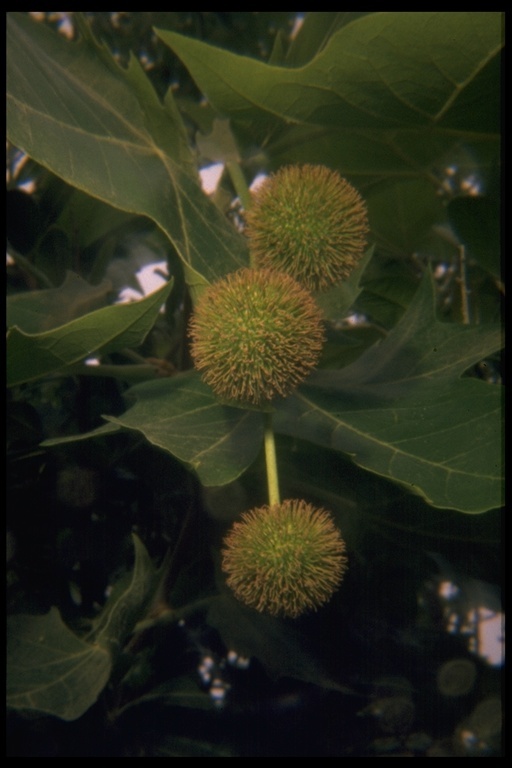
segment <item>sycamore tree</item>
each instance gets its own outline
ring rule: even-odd
[[[499,755],[499,663],[485,657],[479,633],[480,607],[499,617],[499,541],[502,500],[502,281],[500,257],[500,72],[503,20],[500,12],[10,12],[7,16],[7,207],[8,695],[11,755],[212,756],[394,754]],[[452,584],[451,598],[438,588]]]

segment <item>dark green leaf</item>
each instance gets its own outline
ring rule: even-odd
[[[184,757],[188,756],[201,757],[233,757],[237,756],[226,746],[207,741],[188,738],[181,736],[174,736],[168,735],[165,738],[153,745],[150,756],[163,757]]]
[[[501,277],[502,271],[501,258],[500,206],[494,199],[483,197],[460,197],[451,201],[448,207],[448,216],[458,236],[468,251],[468,256],[475,258],[483,267],[497,277]]]
[[[50,439],[46,440],[40,444],[44,447],[49,447],[84,440],[91,439],[117,433],[121,430],[120,426],[114,424],[108,423],[86,433],[75,435]]]
[[[112,657],[117,655],[127,635],[133,628],[149,598],[154,584],[155,570],[143,545],[134,534],[135,560],[133,572],[116,586],[87,639],[80,639],[62,621],[58,609],[54,607],[45,616],[16,615],[8,619],[7,680],[7,705],[14,709],[54,715],[65,720],[75,720],[94,704],[109,679],[112,667]]]
[[[93,353],[111,351],[140,345],[152,327],[164,302],[172,289],[172,280],[161,288],[140,301],[102,308],[47,332],[36,334],[27,334],[15,327],[9,331],[7,339],[7,378],[8,386],[15,386],[28,381],[32,381],[59,370],[82,360]]]
[[[366,199],[370,213],[371,234],[382,252],[390,253],[395,257],[409,257],[418,250],[432,227],[446,221],[446,215],[441,199],[433,193],[432,183],[423,179],[417,179],[398,182],[372,191]]]
[[[123,427],[140,431],[151,443],[164,449],[195,469],[202,483],[207,486],[223,485],[237,478],[255,459],[261,447],[263,435],[262,415],[255,411],[248,411],[220,404],[208,386],[204,385],[196,371],[166,379],[149,382],[133,387],[130,391],[136,398],[136,404],[120,417],[105,417],[111,422]]]
[[[370,348],[354,363],[338,371],[319,371],[276,409],[275,422],[278,431],[348,453],[358,465],[408,487],[428,500],[432,505],[472,513],[482,512],[501,505],[503,491],[501,444],[502,392],[500,387],[462,376],[469,367],[501,347],[502,341],[499,326],[462,326],[437,322],[435,316],[433,283],[426,277],[404,317],[383,342]]]
[[[111,657],[106,649],[98,645],[90,645],[77,637],[63,622],[56,607],[44,616],[18,615],[8,619],[7,674],[7,706],[15,709],[54,715],[65,720],[74,720],[81,716],[97,699],[109,679],[111,668]]]
[[[141,618],[141,614],[152,595],[156,585],[155,581],[157,573],[152,561],[145,547],[136,535],[132,533],[135,555],[134,569],[115,585],[101,613],[94,622],[92,631],[86,638],[94,647],[99,646],[107,650],[114,656],[118,653],[128,635],[136,624]]]
[[[157,686],[150,691],[134,701],[134,705],[157,702],[163,705],[171,707],[176,707],[210,711],[214,709],[214,705],[211,696],[199,687],[198,683],[194,681],[188,676],[184,676],[166,681]]]
[[[321,660],[306,650],[307,644],[299,629],[284,621],[257,612],[244,606],[232,596],[220,595],[213,600],[206,619],[220,634],[226,647],[247,658],[257,657],[272,677],[290,677],[317,685],[329,689],[343,691],[348,690],[329,676],[324,669]]]
[[[361,292],[361,281],[366,268],[372,257],[374,248],[372,246],[367,252],[361,260],[357,267],[346,281],[342,282],[325,292],[316,295],[316,302],[321,308],[326,318],[333,321],[338,321],[345,318],[354,304]]]

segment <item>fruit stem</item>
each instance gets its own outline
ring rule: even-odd
[[[264,439],[267,477],[269,501],[270,505],[280,504],[279,482],[276,455],[275,443],[271,411],[265,414],[265,422]]]
[[[234,161],[230,161],[225,164],[236,192],[245,211],[251,206],[251,194],[244,176],[239,164]]]

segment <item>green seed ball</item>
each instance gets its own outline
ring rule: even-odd
[[[227,576],[227,583],[239,601],[261,612],[276,616],[295,618],[309,611],[314,611],[329,600],[341,581],[346,570],[345,543],[328,512],[316,508],[302,500],[288,500],[279,504],[264,506],[242,514],[241,521],[235,523],[225,539],[222,555],[222,568]]]
[[[313,291],[324,290],[341,281],[347,279],[363,255],[367,243],[368,221],[366,204],[354,187],[338,173],[323,166],[306,164],[301,166],[286,166],[265,180],[256,193],[246,217],[249,245],[255,266],[282,270]]]
[[[277,396],[287,396],[316,366],[322,349],[324,337],[322,314],[309,292],[287,275],[271,270],[256,270],[244,268],[209,286],[201,297],[190,322],[191,353],[195,366],[202,374],[203,379],[220,398],[243,405],[263,405]]]

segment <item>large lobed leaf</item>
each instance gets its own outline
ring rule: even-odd
[[[468,326],[438,322],[435,312],[436,291],[432,278],[427,274],[405,313],[383,342],[374,344],[353,363],[339,370],[318,370],[293,394],[276,404],[274,419],[276,431],[349,454],[357,465],[409,488],[435,507],[478,513],[501,506],[503,485],[501,445],[502,387],[461,375],[474,364],[502,347],[500,327],[492,325]],[[111,428],[121,427],[142,432],[147,439],[195,469],[204,486],[221,486],[234,480],[255,460],[262,445],[262,414],[220,404],[195,370],[170,379],[150,381],[130,389],[137,402],[120,417],[107,416]],[[106,426],[82,436],[46,441],[46,445],[100,436],[111,431]]]
[[[207,385],[202,382],[197,372],[193,371],[169,379],[152,381],[131,388],[130,392],[136,399],[135,404],[120,417],[107,416],[108,421],[116,425],[139,431],[153,444],[171,453],[196,471],[202,483],[207,486],[221,486],[235,480],[255,459],[262,445],[263,433],[262,414],[256,411],[248,411],[221,404]]]
[[[382,214],[378,201],[370,197],[375,184],[390,186],[413,180],[428,181],[431,195],[419,202],[434,208],[442,170],[453,161],[454,148],[468,147],[476,156],[480,174],[499,153],[500,113],[500,53],[503,43],[501,12],[378,12],[359,14],[309,13],[282,66],[263,63],[169,31],[157,31],[161,38],[181,59],[218,113],[231,119],[238,131],[264,146],[267,167],[271,170],[288,163],[312,162],[338,169],[366,195],[371,217]],[[475,166],[459,171],[467,175],[474,173]]]
[[[126,347],[139,346],[153,326],[163,304],[171,292],[173,282],[169,281],[163,287],[142,299],[131,303],[105,307],[77,318],[66,324],[45,332],[32,334],[26,333],[15,326],[9,330],[7,337],[7,386],[15,386],[59,371],[65,367],[81,361],[88,356],[99,351],[110,352]],[[26,305],[30,304],[32,298],[35,311],[41,307],[41,291],[27,298]],[[49,289],[50,295],[55,296],[53,289]]]
[[[278,67],[232,53],[169,31],[158,30],[158,34],[181,58],[202,90],[220,113],[242,121],[260,120],[265,113],[290,122],[338,126],[342,128],[400,128],[430,124],[469,130],[499,130],[499,111],[494,89],[487,89],[487,67],[497,56],[502,46],[502,16],[500,12],[385,12],[369,14],[356,19],[335,32],[312,60],[300,68]],[[477,99],[483,99],[478,110],[474,109]]]
[[[117,585],[96,623],[95,630],[87,640],[78,637],[63,622],[57,608],[53,607],[48,614],[42,616],[16,615],[8,618],[7,635],[7,706],[21,711],[52,715],[68,721],[77,719],[94,704],[110,677],[113,660],[117,655],[127,635],[133,628],[151,593],[155,570],[145,548],[137,537],[133,536],[135,562],[133,571],[125,583]]]
[[[82,40],[72,44],[21,12],[10,12],[7,22],[7,122],[9,139],[18,147],[72,185],[125,211],[146,215],[156,222],[171,240],[183,262],[189,285],[198,287],[246,263],[246,244],[201,190],[184,129],[169,90],[163,105],[135,58],[126,71],[118,66],[105,50],[96,45],[82,24]]]
[[[41,616],[18,615],[8,619],[7,674],[7,706],[15,709],[55,715],[65,720],[74,720],[81,716],[96,700],[109,679],[112,665],[110,655],[104,648],[92,646],[77,637],[63,622],[57,608],[53,607],[48,614]]]
[[[339,371],[317,371],[300,389],[277,407],[275,422],[277,431],[350,454],[358,465],[406,486],[437,507],[476,513],[499,507],[502,502],[502,387],[461,375],[472,365],[502,347],[500,328],[495,326],[463,326],[438,322],[435,316],[435,290],[432,280],[426,276],[406,313],[384,341],[371,347],[354,363]]]

